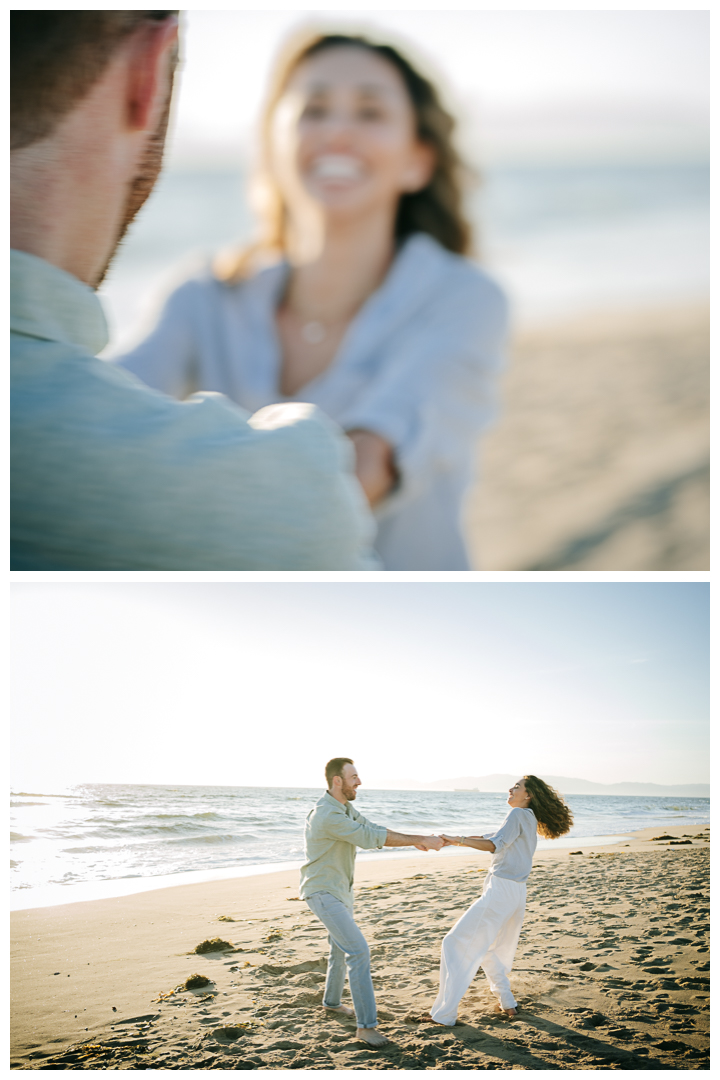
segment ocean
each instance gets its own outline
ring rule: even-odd
[[[534,325],[587,311],[701,301],[709,296],[709,167],[703,163],[631,165],[509,166],[487,168],[468,208],[478,233],[483,264],[504,285],[510,297],[517,326]],[[101,290],[110,325],[111,343],[105,355],[119,353],[139,337],[157,298],[169,285],[220,248],[251,238],[254,222],[245,198],[246,176],[241,169],[196,170],[168,168],[128,234]]]
[[[82,785],[58,792],[12,792],[11,797],[11,908],[26,908],[129,893],[174,884],[238,876],[300,865],[303,857],[303,822],[322,789],[286,788],[119,785]],[[506,795],[457,791],[392,791],[361,789],[355,806],[370,819],[405,833],[481,834],[499,825],[507,812]],[[569,836],[555,841],[539,840],[539,847],[572,846],[602,837],[618,843],[621,834],[651,826],[685,825],[689,828],[709,821],[709,799],[699,798],[574,795],[566,797],[576,820]],[[397,857],[402,851],[387,849],[383,852],[359,853],[359,858]],[[452,857],[456,849],[447,849],[436,857]]]

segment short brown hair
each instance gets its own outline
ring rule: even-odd
[[[325,768],[325,774],[328,790],[331,788],[333,777],[338,776],[342,777],[343,769],[346,764],[354,764],[353,760],[345,757],[330,759]]]
[[[84,97],[99,78],[122,41],[146,21],[163,21],[177,12],[131,11],[62,11],[12,10],[11,15],[11,150],[22,149],[51,134],[57,124]]]

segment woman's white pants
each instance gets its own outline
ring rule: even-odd
[[[431,1016],[438,1023],[453,1026],[456,1021],[459,1004],[481,965],[486,975],[492,992],[498,997],[502,1009],[514,1008],[517,1004],[510,988],[509,977],[524,917],[526,897],[526,884],[494,876],[489,872],[481,896],[463,915],[443,940],[439,992],[431,1010]]]

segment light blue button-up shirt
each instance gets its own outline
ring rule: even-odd
[[[12,568],[21,570],[359,570],[375,568],[371,547],[374,528],[368,506],[353,472],[352,448],[339,429],[311,404],[274,405],[251,414],[217,393],[198,394],[181,403],[147,387],[132,375],[94,357],[107,343],[106,322],[95,292],[73,276],[31,254],[11,252]]]
[[[300,896],[304,899],[318,892],[328,892],[350,908],[353,904],[353,889],[356,848],[370,849],[383,847],[387,837],[387,829],[369,821],[349,802],[341,803],[327,791],[306,818],[305,841],[306,861],[301,869]]]
[[[483,838],[492,841],[495,846],[490,869],[495,876],[519,882],[526,882],[532,867],[533,856],[537,846],[537,820],[531,809],[514,807],[510,811],[500,828],[492,833],[483,834]]]

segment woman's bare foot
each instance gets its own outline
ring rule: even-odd
[[[336,1012],[346,1016],[353,1017],[354,1013],[352,1009],[344,1005],[340,1005],[335,1007],[327,1006],[323,1006],[324,1009],[329,1012]]]
[[[418,1017],[418,1023],[429,1023],[436,1024],[440,1026],[448,1026],[446,1025],[441,1025],[440,1022],[434,1020],[430,1013],[425,1013]]]
[[[391,1041],[374,1028],[362,1028],[358,1027],[356,1033],[356,1037],[374,1047],[380,1047],[388,1044]]]
[[[516,1016],[519,1007],[503,1008],[497,1003],[495,1007],[495,1012],[500,1013],[508,1017],[508,1018],[512,1018]]]

